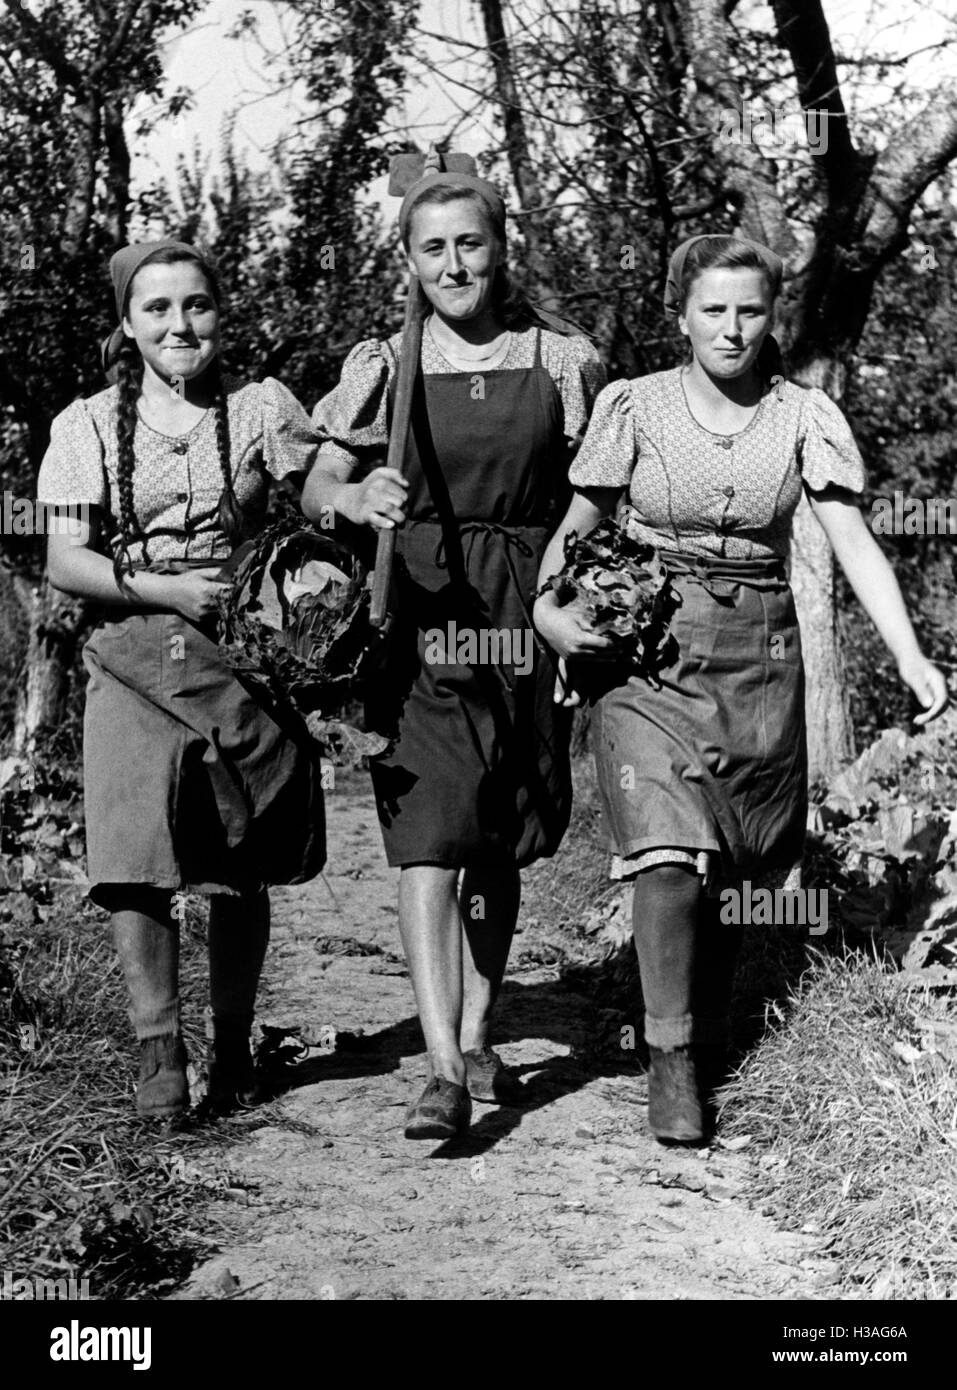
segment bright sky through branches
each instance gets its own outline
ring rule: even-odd
[[[224,120],[235,112],[235,141],[254,168],[267,168],[274,143],[289,133],[302,110],[301,97],[283,81],[281,55],[292,35],[291,5],[270,0],[211,0],[187,31],[163,45],[163,62],[170,91],[182,87],[193,93],[193,109],[162,125],[143,141],[132,137],[134,189],[173,175],[177,153],[191,154],[195,140],[213,172],[218,162]],[[948,17],[944,12],[952,0],[824,0],[836,52],[851,59],[881,55],[896,63],[905,54],[917,54],[906,66],[907,83],[917,97],[944,83],[957,81],[957,44],[940,52],[932,47],[948,37],[957,41],[957,9]],[[444,45],[434,38],[422,39],[429,59],[444,75],[424,74],[411,86],[403,114],[405,126],[421,146],[447,131],[465,100],[456,81],[470,81],[467,42],[482,43],[478,9],[467,0],[422,0],[419,23],[424,32],[466,42],[466,46]],[[888,85],[901,77],[901,68],[893,66],[883,80],[870,69],[849,79],[846,69],[841,74],[852,119],[887,107]],[[735,14],[737,24],[768,28],[772,20],[770,6],[762,0],[743,0]],[[496,137],[472,122],[456,140],[457,146],[477,153]],[[244,12],[255,14],[258,33],[231,40],[226,36]],[[525,16],[549,8],[533,0],[515,0],[514,11]],[[374,196],[383,196],[384,187],[370,190]],[[281,61],[270,68],[269,53]]]

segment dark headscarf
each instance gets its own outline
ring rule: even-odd
[[[413,205],[419,196],[428,189],[437,186],[463,188],[478,195],[487,203],[494,217],[500,224],[504,224],[506,215],[504,201],[496,188],[490,183],[476,176],[457,172],[437,172],[429,171],[414,183],[404,195],[398,214],[398,223],[403,242],[406,238]]]
[[[719,234],[701,234],[687,239],[677,247],[670,259],[664,291],[663,301],[666,314],[676,318],[681,310],[681,285],[685,264],[689,251],[696,243],[720,236],[722,240],[729,240],[752,251],[763,263],[769,274],[773,290],[776,294],[783,278],[784,264],[780,257],[765,245],[749,238]]]
[[[122,322],[130,283],[143,262],[156,252],[172,249],[197,262],[203,269],[208,269],[207,263],[201,252],[189,244],[171,239],[133,244],[119,249],[111,258],[109,268],[119,325],[101,345],[101,356],[103,368],[109,377],[111,371],[115,366],[123,346],[125,337],[122,327]]]
[[[403,242],[407,241],[408,229],[414,205],[422,193],[433,187],[440,186],[462,189],[474,194],[484,201],[495,224],[504,229],[506,214],[505,203],[500,193],[491,183],[474,175],[450,170],[441,172],[427,169],[426,173],[413,184],[404,195],[398,214],[398,223]],[[580,325],[537,304],[523,293],[521,297],[523,310],[531,323],[562,335],[587,336]]]

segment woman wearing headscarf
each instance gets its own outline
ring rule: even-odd
[[[681,602],[672,622],[679,654],[660,674],[660,689],[635,674],[615,686],[597,702],[593,727],[600,791],[613,849],[613,877],[634,879],[633,926],[645,1005],[645,1037],[650,1049],[649,1123],[664,1142],[696,1142],[702,1138],[710,1095],[723,1076],[731,990],[740,933],[717,894],[750,883],[796,883],[808,810],[803,668],[799,633],[786,571],[793,513],[804,491],[856,593],[898,662],[899,672],[925,709],[918,723],[934,718],[947,703],[945,680],[919,649],[894,576],[854,502],[864,485],[863,465],[845,417],[823,392],[784,382],[771,329],[784,266],[769,248],[744,238],[705,234],[686,241],[671,258],[664,303],[690,344],[691,360],[680,368],[614,384],[603,390],[570,476],[575,492],[567,515],[546,550],[542,581],[561,570],[565,535],[586,534],[627,499],[620,521],[629,536],[658,548]],[[577,663],[614,653],[608,638],[598,638],[549,590],[535,602],[537,628],[572,671]]]
[[[316,519],[328,505],[353,522],[397,528],[397,553],[406,570],[391,658],[368,712],[373,725],[397,738],[391,754],[372,760],[372,777],[388,862],[400,868],[400,927],[428,1052],[429,1080],[407,1116],[407,1138],[448,1138],[468,1127],[472,1100],[502,1103],[517,1099],[521,1091],[489,1044],[491,1011],[502,981],[520,904],[520,868],[555,852],[569,821],[568,718],[550,699],[555,673],[535,643],[528,608],[547,535],[565,503],[568,465],[604,376],[597,354],[585,338],[534,307],[511,287],[506,270],[505,204],[492,184],[466,173],[428,172],[408,190],[398,221],[416,293],[420,285],[428,306],[404,472],[376,466],[388,440],[401,338],[361,341],[345,360],[339,385],[315,408],[314,423],[325,443],[304,491],[304,510]]]
[[[268,884],[302,882],[319,873],[325,853],[320,764],[305,730],[279,723],[254,701],[226,666],[216,644],[215,616],[221,568],[239,542],[263,524],[269,481],[307,472],[318,444],[302,407],[277,380],[245,384],[225,378],[220,367],[220,292],[213,268],[192,245],[166,240],[127,246],[112,256],[110,271],[119,325],[103,347],[110,388],[71,404],[54,419],[38,482],[39,500],[84,516],[77,534],[50,534],[47,570],[54,586],[96,602],[102,615],[83,652],[88,674],[84,728],[84,785],[90,897],[110,912],[141,1056],[136,1111],[149,1119],[178,1115],[189,1103],[178,989],[178,930],[186,890],[211,895],[208,936],[213,1038],[208,1099],[215,1110],[254,1100],[257,1092],[249,1042],[255,996],[269,933]]]

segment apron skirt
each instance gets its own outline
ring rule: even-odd
[[[368,726],[397,739],[390,753],[369,762],[388,862],[393,866],[428,864],[449,868],[520,868],[557,851],[570,817],[569,712],[553,705],[554,669],[535,641],[528,608],[558,497],[566,483],[562,463],[567,457],[561,399],[554,381],[541,363],[541,333],[536,334],[535,364],[529,368],[418,376],[404,463],[409,485],[406,523],[396,534],[396,548],[405,563],[407,582],[401,585],[390,657],[367,707]],[[472,655],[457,639],[470,633],[477,643]],[[447,639],[439,651],[435,632]]]
[[[570,820],[572,793],[569,757],[570,713],[554,703],[555,670],[538,645],[522,595],[533,593],[547,535],[544,528],[512,528],[464,523],[462,529],[470,591],[463,592],[440,566],[443,537],[439,524],[410,521],[396,539],[407,570],[393,642],[394,655],[367,706],[368,725],[398,736],[390,754],[372,759],[370,765],[388,862],[392,867],[426,863],[449,868],[520,868],[556,852]],[[491,628],[510,635],[510,661],[485,664],[460,661],[444,642],[444,660],[435,660],[434,634],[481,633]]]
[[[596,705],[594,720],[595,753],[605,824],[614,853],[626,862],[649,851],[679,849],[700,863],[703,851],[714,869],[708,891],[792,869],[802,858],[807,812],[807,768],[803,661],[793,599],[781,561],[700,560],[663,551],[682,603],[671,621],[679,652],[673,664],[659,673],[660,690],[635,676],[606,693]]]
[[[320,757],[304,727],[282,726],[254,700],[223,661],[215,642],[200,628],[178,614],[135,612],[101,623],[83,649],[88,675],[84,728],[84,782],[90,898],[108,906],[107,885],[127,884],[208,893],[249,892],[267,884],[307,882],[321,870],[326,856]]]

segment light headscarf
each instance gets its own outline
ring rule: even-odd
[[[663,297],[665,314],[676,319],[682,311],[682,283],[687,256],[692,247],[702,241],[719,238],[752,251],[766,268],[774,297],[780,291],[785,266],[781,258],[767,246],[752,239],[728,234],[701,234],[687,239],[676,248],[669,262]],[[773,334],[769,333],[763,341],[756,364],[761,374],[768,380],[784,375],[784,366],[780,346]]]
[[[774,295],[779,291],[783,276],[784,264],[780,257],[764,244],[744,237],[713,233],[693,236],[680,244],[671,256],[666,279],[663,298],[665,313],[676,318],[681,311],[681,288],[685,264],[690,248],[702,241],[716,239],[731,241],[737,246],[749,249],[761,260],[767,270]]]
[[[109,375],[116,365],[125,341],[122,325],[127,295],[131,281],[142,264],[157,252],[171,249],[181,253],[183,257],[196,261],[212,278],[211,269],[207,260],[198,249],[186,243],[172,239],[163,239],[155,241],[132,244],[119,249],[110,259],[109,271],[113,288],[118,326],[101,345],[101,358],[104,371]]]

